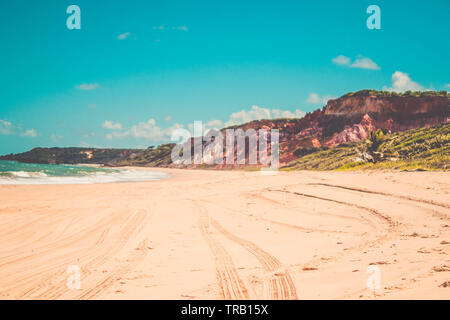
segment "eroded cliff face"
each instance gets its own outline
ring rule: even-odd
[[[448,96],[385,96],[369,95],[349,96],[347,95],[328,102],[324,109],[324,115],[350,116],[358,114],[368,114],[373,113],[383,115],[390,114],[394,114],[400,117],[405,118],[418,115],[448,112]]]
[[[391,132],[396,132],[411,129],[425,127],[449,121],[449,95],[423,96],[401,96],[397,95],[387,96],[380,96],[368,94],[366,95],[349,96],[347,95],[335,100],[330,100],[323,110],[323,117],[332,117],[353,119],[354,124],[348,124],[340,131],[335,132],[331,137],[323,136],[321,141],[328,146],[335,146],[343,143],[360,141],[366,138],[370,130],[382,129]]]
[[[324,143],[327,146],[331,147],[339,145],[344,143],[355,142],[361,141],[366,139],[369,135],[369,131],[375,131],[376,127],[372,118],[367,114],[365,114],[362,119],[360,123],[345,126],[344,130],[341,131],[334,134],[332,138]]]
[[[298,119],[264,120],[253,121],[233,128],[246,131],[253,128],[256,132],[260,129],[279,129],[280,166],[284,165],[297,158],[294,153],[299,147],[318,147],[323,146],[334,147],[344,143],[358,142],[367,138],[370,132],[381,128],[389,133],[430,126],[449,121],[450,117],[449,95],[445,93],[415,93],[415,95],[399,95],[391,93],[375,92],[366,90],[346,95],[334,100],[330,100],[324,108],[307,114],[304,118]],[[238,154],[235,146],[235,160],[237,160]],[[218,169],[229,165],[217,165]],[[245,153],[251,151],[247,146]],[[221,131],[225,137],[225,128]],[[240,165],[230,165],[232,168]],[[224,149],[224,158],[227,153]]]

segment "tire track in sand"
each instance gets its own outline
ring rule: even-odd
[[[119,267],[111,272],[104,278],[90,287],[90,288],[77,297],[77,299],[93,299],[110,287],[117,281],[129,270],[135,265],[142,261],[147,254],[148,240],[146,237],[144,240],[140,241],[135,251],[130,254],[127,259],[127,264]],[[120,238],[113,248],[108,251],[103,255],[96,258],[88,263],[89,264],[84,267],[88,269],[101,266],[116,253],[123,248],[136,232],[140,226],[141,226],[153,216],[146,208],[136,210],[134,214],[127,224],[123,228],[120,233]]]
[[[122,223],[123,225],[118,232],[119,236],[118,241],[114,243],[92,259],[93,250],[99,250],[99,240],[103,241],[107,233],[103,231],[93,247],[86,252],[80,252],[79,261],[79,265],[83,273],[84,277],[89,277],[93,269],[99,268],[115,255],[122,248],[135,232],[139,225],[145,224],[145,220],[150,218],[151,216],[146,209],[138,209],[124,221]],[[33,295],[33,298],[40,299],[58,299],[69,291],[65,284],[67,276],[65,266],[70,265],[70,261],[65,261],[51,267],[59,271],[51,275],[46,279],[42,279],[41,284],[30,291],[24,293],[25,296]],[[107,274],[104,278],[92,283],[88,282],[88,289],[83,288],[82,292],[74,298],[79,299],[94,299],[101,291],[110,287],[127,269],[121,267]],[[136,252],[132,252],[129,260],[136,263],[145,256],[146,250],[142,249],[147,246],[147,238],[139,243]],[[61,280],[53,283],[52,279],[56,278]],[[86,282],[84,278],[83,281],[83,287]],[[82,234],[87,237],[89,235]],[[109,233],[109,228],[106,229]],[[103,227],[99,225],[98,228]]]
[[[253,255],[254,255],[261,264],[265,271],[271,274],[271,277],[265,281],[265,287],[268,292],[269,299],[293,300],[297,299],[296,289],[288,271],[283,269],[282,264],[274,257],[251,242],[241,238],[231,233],[222,227],[216,220],[212,220],[212,225],[227,238],[243,247]]]
[[[379,191],[375,191],[366,189],[349,187],[345,186],[331,184],[321,183],[310,183],[307,185],[313,185],[337,188],[364,193],[382,195],[397,198],[416,202],[428,204],[441,207],[444,208],[450,209],[450,205],[432,200],[422,199],[416,198],[409,196],[400,195],[383,192]]]
[[[239,276],[231,257],[223,247],[222,245],[213,238],[209,230],[209,217],[204,208],[200,207],[202,212],[199,221],[199,226],[200,232],[208,244],[213,254],[216,266],[216,272],[221,296],[225,299],[237,299],[235,300],[249,299],[248,291]]]
[[[278,192],[290,194],[310,198],[326,201],[332,202],[357,208],[364,211],[368,212],[376,217],[380,218],[388,224],[391,229],[396,227],[398,223],[392,220],[391,217],[385,215],[377,210],[359,205],[354,203],[337,200],[305,193],[285,190],[271,189],[267,189],[267,191],[272,192]]]

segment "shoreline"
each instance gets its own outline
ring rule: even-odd
[[[99,165],[92,165],[88,166],[82,165],[72,166],[70,172],[63,168],[53,169],[43,169],[36,166],[32,171],[27,168],[13,168],[9,169],[4,177],[0,176],[0,186],[11,185],[34,185],[38,186],[47,185],[82,185],[97,184],[120,183],[126,183],[152,181],[170,178],[170,174],[155,170],[143,170],[133,167],[112,168],[103,170]],[[71,170],[75,167],[80,168],[80,172]],[[90,168],[99,168],[99,170],[87,170]]]

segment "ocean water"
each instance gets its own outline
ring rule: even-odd
[[[144,170],[116,169],[108,168],[100,168],[72,165],[29,164],[12,161],[0,161],[0,185],[25,184],[86,184],[101,183],[124,182],[133,182],[159,180],[168,177],[169,174]]]

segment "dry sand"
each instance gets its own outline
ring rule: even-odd
[[[375,299],[449,299],[450,285],[450,173],[281,172],[274,176],[264,176],[259,172],[181,170],[157,170],[171,173],[171,178],[151,182],[84,185],[24,186],[0,186],[0,298],[7,299]],[[81,267],[81,290],[69,289],[66,284],[70,264]],[[375,275],[366,272],[370,264],[380,271],[380,290],[371,290],[366,287],[367,280]]]

